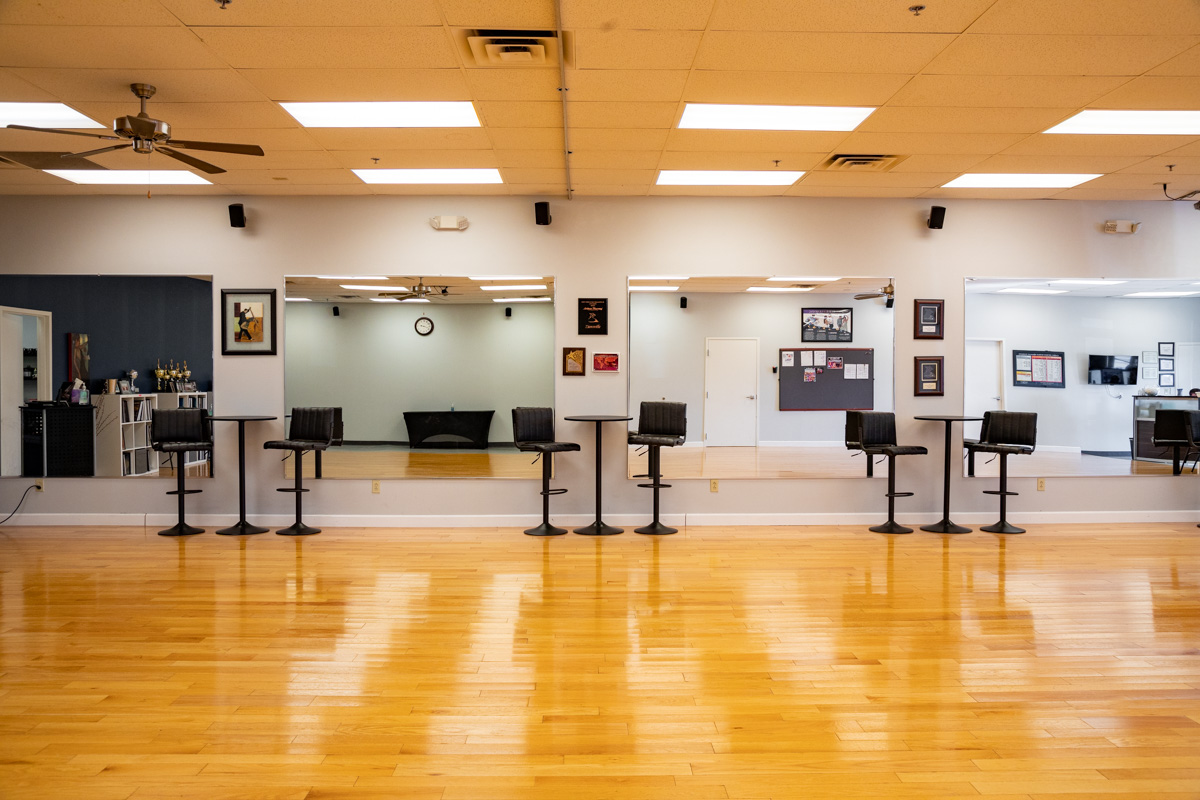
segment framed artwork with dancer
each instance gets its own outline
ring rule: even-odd
[[[222,327],[222,355],[275,355],[277,334],[276,289],[234,289],[221,291]]]

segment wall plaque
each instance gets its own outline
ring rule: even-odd
[[[578,335],[607,335],[608,331],[607,306],[607,298],[578,298]]]

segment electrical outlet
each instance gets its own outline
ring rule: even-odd
[[[380,480],[372,480],[371,485],[371,492],[375,494],[380,494]]]
[[[1037,478],[1037,491],[1042,492],[1040,491],[1045,491],[1045,478]]]
[[[710,479],[710,492],[715,493],[719,492],[719,481],[716,479]]]
[[[44,478],[37,478],[34,483],[35,491],[38,492],[44,492]]]

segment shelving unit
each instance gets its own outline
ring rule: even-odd
[[[157,392],[158,402],[157,407],[162,409],[185,408],[200,408],[211,414],[212,399],[211,393],[205,392]],[[185,469],[200,465],[206,465],[209,460],[209,451],[187,451],[183,455]]]
[[[97,407],[96,428],[96,475],[112,477],[139,476],[158,474],[158,453],[150,447],[150,421],[152,413],[157,408],[158,398],[155,394],[93,395]]]

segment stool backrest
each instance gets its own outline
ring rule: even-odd
[[[860,426],[860,441],[863,448],[868,447],[897,444],[895,417],[894,412],[859,412]]]
[[[183,442],[211,442],[211,423],[205,410],[201,409],[158,409],[151,414],[150,437],[152,443]]]
[[[638,434],[658,434],[672,436],[686,436],[686,403],[665,401],[643,401],[640,406]]]
[[[981,432],[980,442],[990,444],[1004,444],[1030,447],[1032,453],[1036,445],[1036,432],[1037,414],[1033,412],[985,411]]]
[[[863,446],[862,441],[862,426],[861,411],[847,411],[845,423],[845,445],[847,449],[854,450],[861,450]]]
[[[328,444],[332,443],[334,436],[334,415],[335,409],[331,407],[301,407],[292,409],[288,440],[297,441],[322,442]]]
[[[331,441],[331,445],[336,446],[340,446],[343,444],[344,426],[342,415],[342,407],[333,407],[334,414],[333,427],[333,437]]]
[[[532,442],[554,442],[554,422],[552,409],[545,407],[517,407],[512,409],[513,434],[515,443]]]

